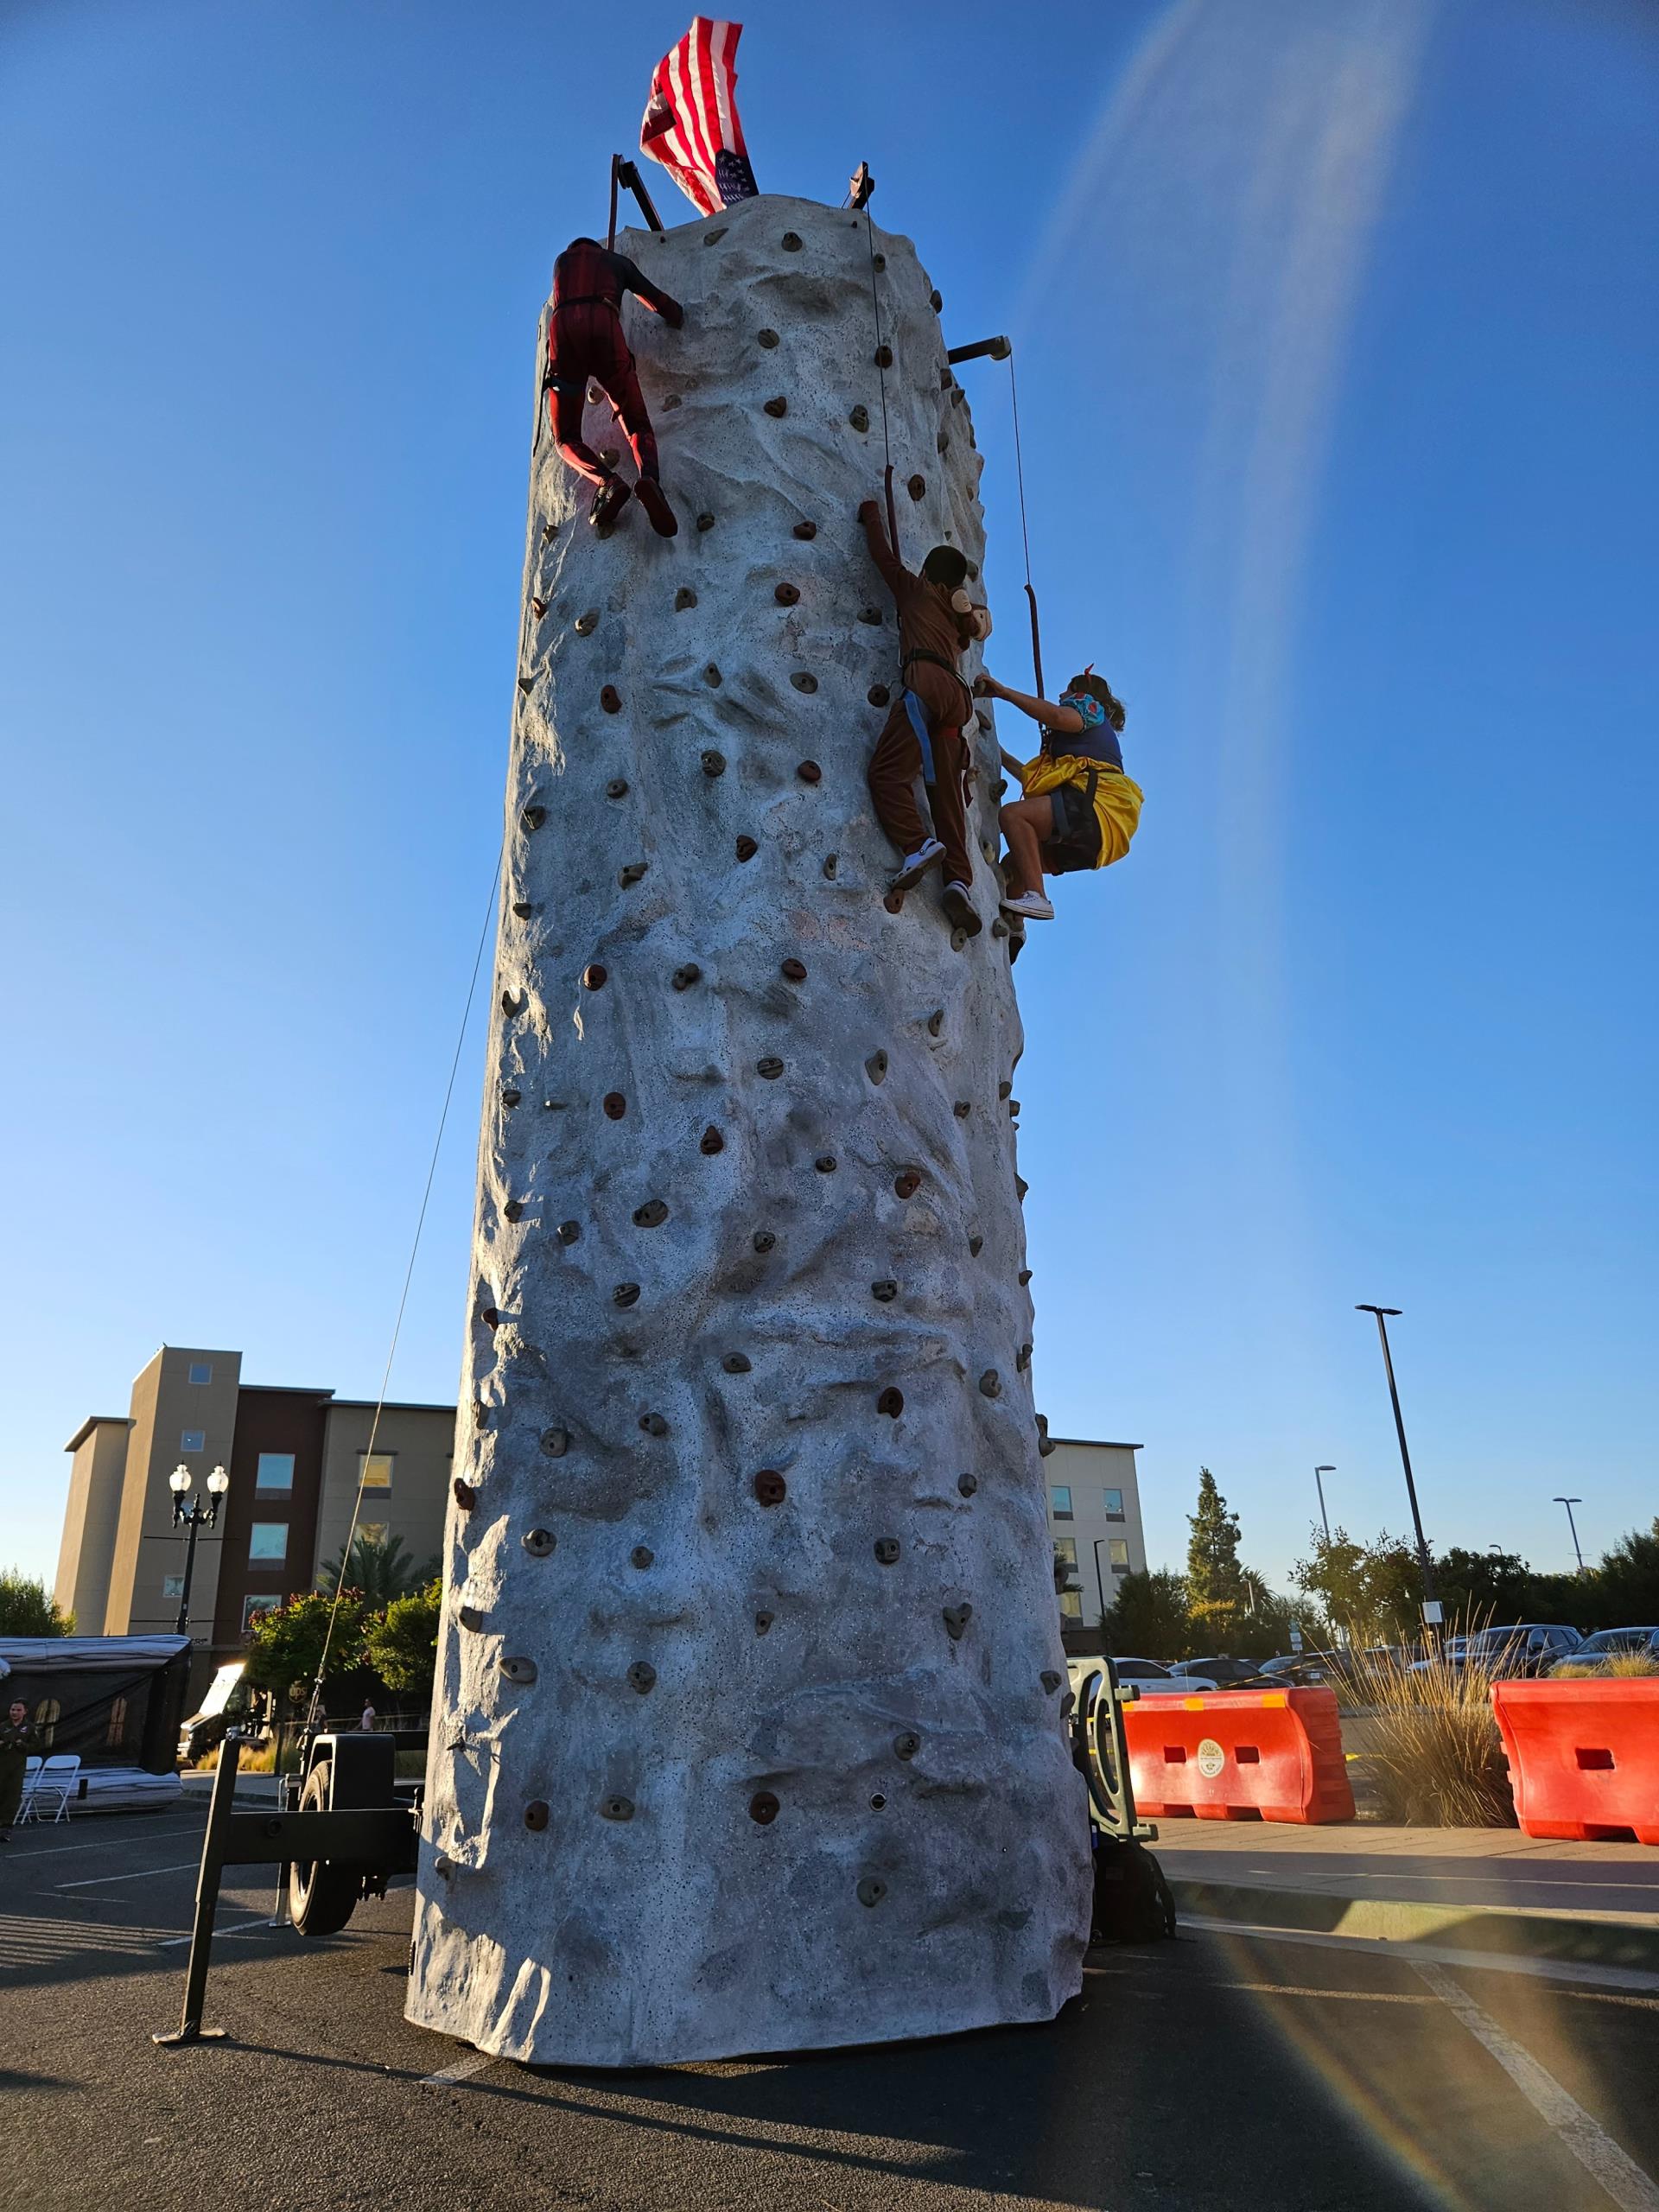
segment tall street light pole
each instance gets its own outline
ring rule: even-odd
[[[1368,1312],[1376,1316],[1412,1516],[1424,1592],[1423,1618],[1426,1625],[1438,1626],[1442,1618],[1428,1548],[1425,1538],[1394,1371],[1386,1326],[1386,1318],[1400,1318],[1402,1310],[1357,1303],[1356,1310]]]
[[[1577,1535],[1573,1508],[1575,1504],[1583,1502],[1581,1497],[1556,1497],[1553,1502],[1561,1503],[1566,1510],[1578,1565],[1578,1571],[1581,1575],[1586,1571],[1582,1550]]]
[[[1333,1472],[1337,1471],[1333,1465],[1321,1465],[1315,1467],[1314,1471],[1325,1542],[1328,1548],[1332,1540],[1330,1524],[1323,1490],[1322,1477],[1325,1472]]]
[[[211,1528],[216,1524],[220,1502],[229,1487],[229,1478],[223,1465],[216,1465],[207,1478],[207,1502],[198,1498],[186,1503],[193,1481],[189,1469],[181,1462],[168,1480],[173,1495],[173,1524],[188,1531],[186,1560],[175,1633],[188,1634],[188,1610],[198,1534],[203,1527]]]
[[[1102,1543],[1109,1539],[1096,1538],[1093,1542],[1094,1564],[1096,1569],[1100,1611],[1103,1620],[1107,1610],[1104,1601],[1103,1577],[1099,1554]]]

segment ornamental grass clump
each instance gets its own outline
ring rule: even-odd
[[[1618,1654],[1599,1665],[1575,1665],[1570,1661],[1560,1662],[1551,1672],[1554,1679],[1596,1680],[1649,1678],[1659,1675],[1659,1660],[1640,1652]]]
[[[1427,1660],[1414,1666],[1386,1652],[1355,1653],[1348,1671],[1355,1701],[1371,1709],[1371,1776],[1383,1820],[1392,1824],[1445,1827],[1515,1827],[1516,1820],[1507,1766],[1491,1705],[1492,1668],[1478,1657],[1454,1664],[1438,1644]]]

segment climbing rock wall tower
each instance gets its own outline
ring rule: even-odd
[[[1049,2017],[1077,1989],[1089,1912],[1085,1809],[1063,1735],[1065,1681],[1029,1369],[1032,1329],[1010,1091],[1021,1039],[1004,937],[953,943],[931,884],[891,913],[881,893],[894,857],[871,817],[864,769],[898,672],[894,615],[854,518],[880,485],[883,451],[871,248],[905,559],[947,539],[981,561],[980,463],[927,279],[910,245],[849,211],[763,196],[709,219],[619,241],[687,310],[683,333],[626,309],[682,535],[659,541],[635,505],[603,543],[543,430],[535,457],[467,1357],[408,2014],[487,2051],[540,2063],[622,2065],[901,2037]],[[994,833],[996,745],[979,731],[975,835]],[[988,925],[997,912],[988,869],[974,888]],[[589,441],[621,445],[593,409]]]

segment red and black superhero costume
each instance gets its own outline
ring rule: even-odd
[[[553,435],[560,454],[575,472],[601,489],[617,482],[582,435],[586,389],[590,379],[606,391],[631,442],[641,485],[656,486],[659,473],[656,440],[622,327],[621,300],[628,290],[674,327],[682,326],[684,312],[677,302],[650,282],[632,261],[587,238],[577,238],[555,263],[546,376]],[[642,493],[642,499],[659,531],[657,506],[662,507],[672,531],[673,518],[662,495]]]

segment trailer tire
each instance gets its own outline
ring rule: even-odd
[[[322,1860],[294,1863],[290,1867],[289,1887],[289,1916],[295,1929],[302,1935],[314,1937],[333,1935],[346,1927],[361,1892],[361,1871]],[[318,1760],[307,1775],[298,1808],[303,1812],[327,1810],[331,1802],[332,1761]]]

